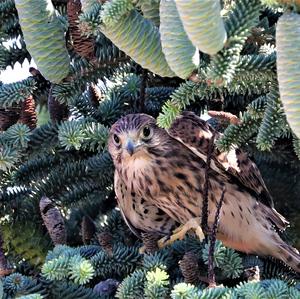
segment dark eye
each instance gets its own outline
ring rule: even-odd
[[[142,131],[142,138],[145,139],[150,139],[152,135],[152,129],[150,127],[146,126],[145,126]]]
[[[115,134],[113,136],[114,141],[117,145],[121,142],[120,141],[119,137]]]

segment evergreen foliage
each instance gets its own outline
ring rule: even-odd
[[[170,296],[174,298],[224,298],[221,296],[241,296],[237,298],[282,298],[298,298],[299,292],[296,287],[297,279],[281,276],[281,280],[274,275],[272,279],[267,279],[256,282],[248,282],[242,281],[234,287],[228,285],[218,288],[207,289],[205,283],[193,284],[183,283],[184,278],[180,272],[178,263],[187,247],[197,249],[198,263],[204,266],[207,261],[207,244],[204,246],[195,239],[188,238],[182,241],[178,241],[173,245],[171,250],[166,249],[152,254],[142,255],[136,251],[132,252],[132,247],[124,251],[125,244],[117,240],[112,241],[115,247],[112,253],[107,252],[104,247],[93,245],[74,247],[63,245],[56,245],[53,250],[49,251],[41,271],[41,275],[34,279],[19,273],[13,273],[3,279],[4,298],[12,298],[9,296],[31,295],[54,298],[63,294],[68,298],[106,298],[114,298],[110,296],[104,295],[98,292],[95,284],[107,277],[116,279],[120,282],[116,294],[116,298],[166,298]],[[232,277],[238,278],[245,267],[250,267],[249,257],[240,255],[232,249],[228,249],[218,242],[215,254],[216,266],[221,270],[216,272],[218,281],[226,283],[226,279]],[[271,261],[262,261],[262,268]],[[266,270],[262,269],[261,275],[267,275]],[[202,254],[198,251],[202,247]]]
[[[297,180],[300,167],[300,144],[296,119],[299,99],[299,54],[297,41],[300,26],[294,19],[299,19],[299,1],[279,0],[182,1],[146,0],[77,1],[73,0],[2,0],[0,4],[0,72],[17,63],[34,60],[38,69],[30,68],[30,76],[18,82],[0,84],[0,233],[3,239],[3,251],[14,272],[0,279],[0,297],[3,284],[3,298],[154,298],[192,299],[196,298],[299,298],[299,277],[290,269],[271,259],[247,256],[224,246],[221,242],[217,242],[214,257],[214,268],[218,288],[207,288],[208,245],[190,236],[164,249],[152,253],[142,254],[138,251],[143,244],[131,232],[124,222],[118,209],[113,187],[113,164],[107,150],[107,139],[111,125],[124,114],[141,112],[153,115],[161,127],[168,128],[182,110],[192,110],[200,115],[209,110],[230,112],[239,117],[240,122],[231,125],[215,117],[209,122],[224,134],[215,142],[220,150],[227,151],[233,146],[243,147],[252,155],[261,169],[271,192],[278,204],[283,203],[292,216],[291,223],[299,239],[298,214],[295,210],[295,195],[299,194],[298,185],[290,183]],[[249,268],[259,268],[259,279],[253,281],[245,276]],[[48,112],[51,118],[41,125],[42,108]],[[40,200],[46,197],[51,204],[39,210]],[[188,253],[195,263],[181,267]],[[286,183],[285,192],[277,192],[278,181]],[[59,214],[59,222],[44,218]],[[291,23],[285,24],[287,15],[294,17]],[[286,204],[285,196],[293,198],[290,206]],[[288,168],[286,179],[280,171]]]

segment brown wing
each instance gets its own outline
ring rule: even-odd
[[[268,206],[273,207],[273,200],[263,180],[260,172],[255,164],[248,156],[245,152],[238,148],[234,148],[227,152],[221,153],[215,146],[211,164],[212,168],[220,173],[224,171],[224,170],[238,180],[247,188],[255,192],[259,200]],[[206,157],[211,139],[215,134],[215,140],[220,138],[221,134],[214,129],[206,122],[192,112],[183,112],[173,123],[168,131],[171,137],[177,139],[206,161]]]

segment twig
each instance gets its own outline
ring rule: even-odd
[[[220,217],[220,211],[223,203],[225,191],[225,187],[223,187],[222,192],[217,208],[216,212],[213,226],[212,231],[210,235],[209,254],[208,255],[208,277],[209,287],[216,287],[215,275],[214,270],[214,255],[216,239],[216,235],[219,223]]]
[[[215,133],[213,133],[213,135],[210,141],[207,153],[207,158],[205,170],[205,179],[203,195],[203,203],[202,212],[201,227],[207,237],[208,227],[208,196],[209,182],[209,178],[208,171],[210,168],[211,161],[212,155],[214,149],[214,145]],[[207,238],[206,236],[206,240],[207,242]]]

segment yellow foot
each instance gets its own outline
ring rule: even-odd
[[[143,244],[143,246],[139,248],[139,254],[145,254],[146,250],[145,246]]]
[[[200,240],[201,241],[205,238],[204,234],[200,225],[200,218],[193,218],[188,221],[188,222],[174,230],[172,235],[161,238],[158,242],[158,246],[159,248],[163,248],[173,243],[177,240],[182,240],[185,236],[188,231],[193,230]]]

